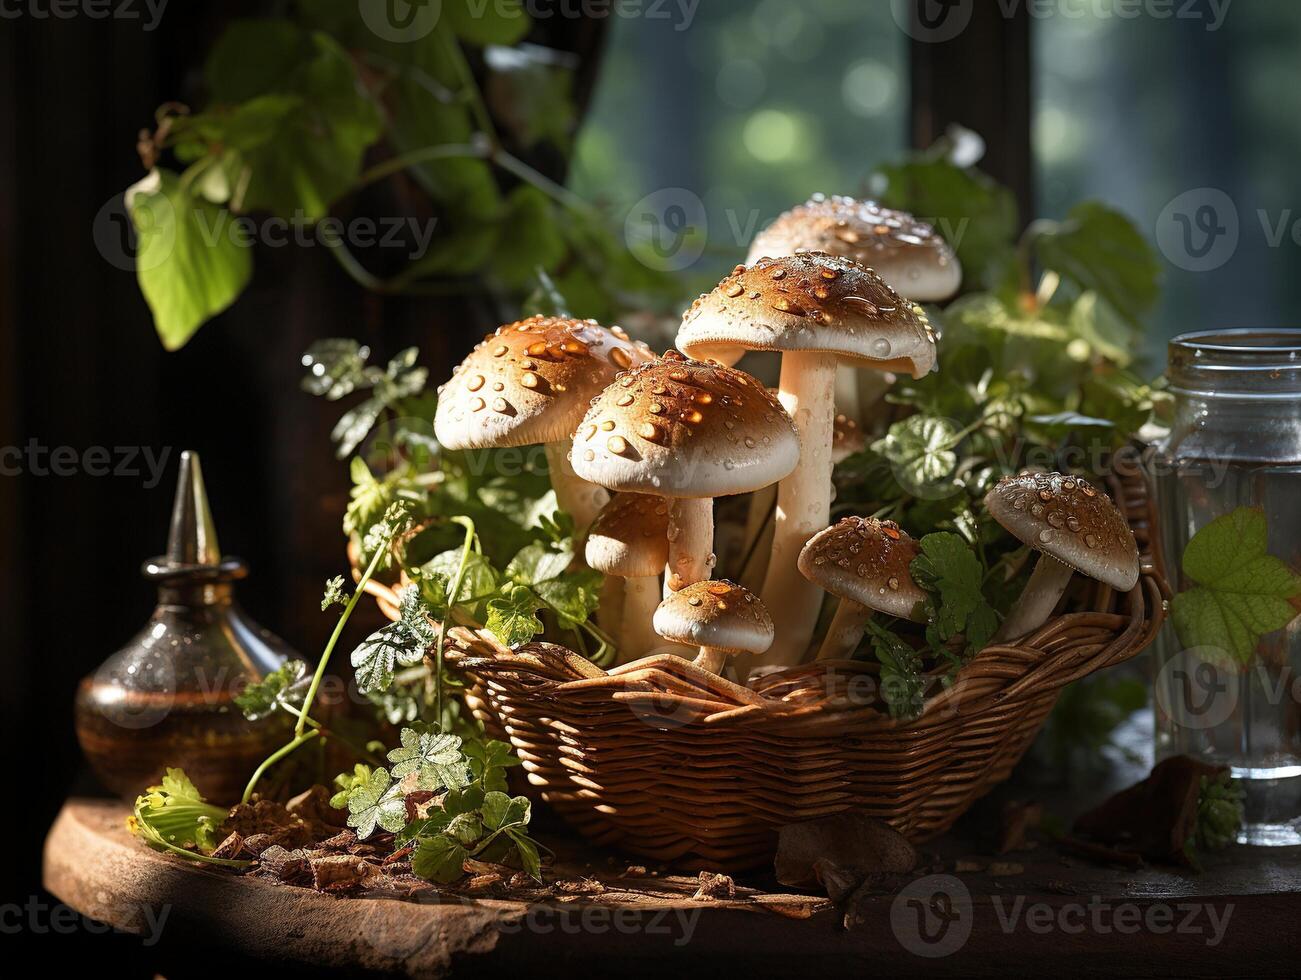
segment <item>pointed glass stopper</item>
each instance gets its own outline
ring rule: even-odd
[[[173,506],[166,557],[169,564],[184,565],[220,565],[222,557],[204,483],[199,455],[187,449],[181,454],[176,493]]]

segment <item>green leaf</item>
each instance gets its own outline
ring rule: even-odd
[[[1245,791],[1236,780],[1231,779],[1228,772],[1221,772],[1214,779],[1202,776],[1197,807],[1197,818],[1193,842],[1198,849],[1213,850],[1221,849],[1235,842],[1245,816]]]
[[[154,325],[166,349],[175,350],[183,346],[203,323],[228,307],[241,294],[252,274],[251,244],[235,224],[229,212],[191,194],[171,171],[156,169],[126,192],[126,202],[138,240],[136,263],[138,283],[154,318]]]
[[[490,600],[487,605],[488,613],[485,626],[505,646],[512,648],[528,642],[536,635],[544,631],[544,626],[535,614],[545,605],[529,588],[518,585],[510,586],[506,595]]]
[[[505,792],[507,788],[505,769],[522,763],[514,754],[510,744],[497,740],[474,740],[467,742],[462,748],[469,761],[472,774],[485,791]]]
[[[1283,628],[1295,618],[1301,605],[1301,577],[1282,561],[1267,553],[1267,522],[1262,509],[1241,507],[1201,528],[1186,545],[1182,560],[1183,575],[1196,584],[1176,595],[1171,604],[1172,620],[1181,642],[1187,647],[1207,647],[1221,650],[1242,665],[1251,664],[1261,636]]]
[[[1092,351],[1106,358],[1122,368],[1126,367],[1133,361],[1133,350],[1139,342],[1139,336],[1130,323],[1121,318],[1114,307],[1096,292],[1086,292],[1080,296],[1072,306],[1069,317],[1069,328],[1080,339],[1086,342]]]
[[[270,715],[283,704],[300,705],[306,693],[307,681],[305,661],[293,659],[288,661],[279,668],[267,674],[261,681],[249,684],[234,700],[248,721],[257,721]]]
[[[958,432],[951,422],[939,417],[917,414],[891,425],[885,437],[873,444],[871,448],[893,463],[898,481],[905,491],[915,494],[928,488],[933,488],[950,477],[957,465],[957,456],[952,448]]]
[[[895,718],[912,719],[921,715],[924,705],[924,683],[921,673],[921,658],[917,651],[874,620],[867,623],[867,633],[874,652],[881,666],[880,675],[881,694],[887,704],[890,715]]]
[[[515,189],[507,200],[505,213],[501,220],[498,240],[491,254],[491,267],[496,275],[507,287],[517,289],[536,281],[538,267],[547,272],[553,272],[568,255],[568,247],[558,227],[555,210],[546,195],[531,185],[524,184]]]
[[[456,881],[463,875],[463,863],[469,856],[464,846],[454,838],[440,834],[420,838],[412,857],[412,870],[417,876],[432,882],[446,884]]]
[[[510,797],[506,793],[493,791],[486,794],[481,810],[485,826],[492,830],[497,830],[510,826],[528,823],[531,815],[531,803],[525,796]]]
[[[531,24],[522,0],[443,0],[443,15],[459,38],[477,45],[514,45],[528,34]]]
[[[454,597],[450,593],[462,558],[462,548],[454,548],[440,553],[417,568],[415,578],[419,582],[422,596],[429,602],[433,618],[441,619],[447,616],[452,607],[464,607],[472,619],[479,619],[478,606],[499,590],[498,573],[483,555],[471,551],[466,560],[466,569],[458,595]]]
[[[357,785],[367,783],[371,777],[372,768],[362,763],[356,763],[351,773],[346,772],[335,776],[333,781],[338,790],[330,799],[330,805],[336,809],[345,809],[352,789]]]
[[[216,848],[218,832],[228,817],[228,809],[207,803],[184,771],[178,768],[168,768],[160,785],[148,788],[145,794],[137,797],[128,824],[129,829],[153,849],[174,852],[188,858],[230,867],[246,868],[251,862],[211,858],[206,854]]]
[[[213,46],[206,62],[204,72],[209,94],[214,101],[220,103],[240,103],[267,92],[281,89],[287,84],[299,62],[309,54],[309,35],[291,21],[274,19],[233,20],[223,31]]]
[[[950,532],[938,532],[926,535],[919,542],[919,553],[910,566],[915,581],[924,589],[937,593],[939,598],[935,621],[941,637],[946,640],[964,631],[969,617],[987,604],[981,589],[983,569],[971,546],[957,534]]]
[[[354,650],[351,656],[351,664],[355,669],[359,693],[366,694],[385,690],[392,684],[394,666],[410,667],[420,663],[429,644],[423,643],[419,634],[414,633],[400,621],[390,624],[373,633]]]
[[[935,225],[937,231],[953,245],[963,267],[964,280],[971,284],[986,282],[1012,251],[1018,227],[1015,201],[1010,191],[973,168],[961,168],[945,159],[925,156],[902,164],[883,166],[873,177],[873,189],[886,206],[906,210]]]
[[[321,611],[324,612],[334,605],[346,605],[347,599],[343,578],[340,574],[326,581],[321,600]]]
[[[347,824],[355,829],[358,839],[366,839],[374,832],[377,826],[392,833],[400,832],[406,824],[406,812],[405,801],[399,786],[385,769],[380,768],[373,771],[365,782],[359,782],[350,789],[347,804],[349,812]]]
[[[392,766],[392,777],[400,779],[411,773],[418,773],[419,789],[431,791],[462,787],[468,784],[470,776],[468,763],[461,753],[461,739],[455,735],[438,732],[418,733],[408,727],[400,732],[401,748],[390,751],[387,757]]]
[[[540,858],[538,848],[535,842],[530,839],[523,829],[512,827],[505,832],[514,845],[518,855],[520,863],[524,871],[537,881],[541,882]]]
[[[1034,238],[1036,252],[1043,265],[1077,284],[1081,290],[1096,292],[1127,320],[1135,323],[1153,307],[1159,293],[1160,264],[1152,246],[1125,215],[1097,201],[1086,201],[1074,207],[1063,222],[1038,226],[1044,228]]]

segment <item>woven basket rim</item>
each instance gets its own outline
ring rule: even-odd
[[[1154,501],[1147,475],[1138,467],[1120,477],[1114,473],[1107,479],[1113,499],[1129,521],[1141,548],[1142,572],[1132,591],[1117,597],[1107,585],[1093,583],[1091,608],[1062,614],[1014,642],[986,646],[960,668],[948,688],[939,684],[938,671],[932,671],[922,713],[914,719],[892,719],[877,699],[849,695],[849,686],[876,673],[874,661],[814,661],[759,675],[747,687],[710,673],[673,654],[656,654],[605,671],[568,648],[535,641],[509,650],[488,631],[458,626],[448,630],[447,661],[468,674],[528,689],[530,697],[557,702],[557,722],[566,702],[599,700],[651,705],[656,712],[687,718],[708,728],[761,726],[769,731],[820,732],[839,729],[862,733],[909,733],[919,736],[951,725],[956,715],[970,717],[1035,700],[1095,671],[1125,661],[1145,648],[1160,629],[1170,594],[1159,543],[1150,532],[1155,526]],[[389,618],[397,618],[398,591],[409,583],[404,574],[395,584],[368,580],[365,589]],[[354,578],[358,578],[356,542],[349,542]],[[1119,602],[1125,611],[1108,611]]]

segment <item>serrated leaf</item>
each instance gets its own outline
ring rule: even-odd
[[[385,690],[392,684],[394,665],[405,667],[413,666],[422,660],[426,647],[421,645],[407,628],[399,621],[384,627],[372,634],[355,649],[351,656],[351,662],[356,671],[356,678],[361,694],[368,694]]]
[[[469,766],[461,751],[461,739],[453,734],[434,732],[418,733],[407,727],[400,732],[401,748],[390,751],[387,757],[392,766],[392,777],[400,779],[411,773],[417,773],[419,789],[434,791],[461,788],[468,784],[470,776]]]
[[[907,491],[914,492],[933,487],[950,477],[957,465],[957,456],[952,447],[957,429],[945,419],[918,413],[891,425],[886,436],[873,444],[871,448],[892,463],[899,483]]]
[[[448,884],[457,880],[463,875],[463,865],[468,856],[466,849],[458,840],[443,834],[420,837],[412,858],[412,870],[418,876],[433,883]]]
[[[305,661],[294,659],[288,661],[279,668],[267,674],[261,681],[249,684],[234,700],[246,719],[254,721],[267,717],[283,704],[300,705],[305,697],[307,682]]]
[[[394,782],[387,770],[380,768],[373,771],[365,782],[359,782],[350,789],[347,804],[349,812],[347,824],[355,829],[358,839],[366,839],[374,832],[377,826],[392,833],[400,832],[406,824],[406,805],[398,784]]]
[[[544,631],[544,626],[536,615],[545,603],[527,587],[516,585],[510,587],[507,594],[488,601],[485,626],[504,646],[512,648],[528,642],[536,635]]]
[[[880,688],[891,717],[909,719],[918,718],[924,707],[924,683],[921,673],[921,658],[917,651],[874,620],[869,620],[867,627],[868,638],[880,665]]]
[[[1171,602],[1171,617],[1181,642],[1187,647],[1206,647],[1222,649],[1243,666],[1251,663],[1261,636],[1287,626],[1297,615],[1301,602],[1301,578],[1288,565],[1267,553],[1268,529],[1264,512],[1258,508],[1242,507],[1207,524],[1186,545],[1182,560],[1183,574],[1196,585],[1177,594]]]

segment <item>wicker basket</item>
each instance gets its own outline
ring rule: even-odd
[[[587,838],[646,859],[740,871],[771,859],[778,827],[853,808],[884,819],[915,841],[947,830],[977,798],[1006,778],[1037,734],[1065,684],[1133,657],[1151,641],[1160,626],[1168,590],[1154,537],[1152,503],[1146,478],[1136,468],[1107,480],[1112,497],[1131,522],[1143,559],[1143,575],[1126,596],[1094,582],[1079,590],[1073,608],[1013,645],[988,646],[970,661],[947,690],[934,681],[923,715],[914,721],[893,721],[874,697],[874,664],[846,661],[811,663],[759,677],[749,689],[703,672],[677,657],[652,657],[605,672],[569,650],[541,642],[506,650],[489,633],[458,628],[449,631],[448,661],[471,676],[470,707],[490,731],[508,736],[539,795]],[[371,590],[386,612],[393,614],[394,592],[377,582]]]

